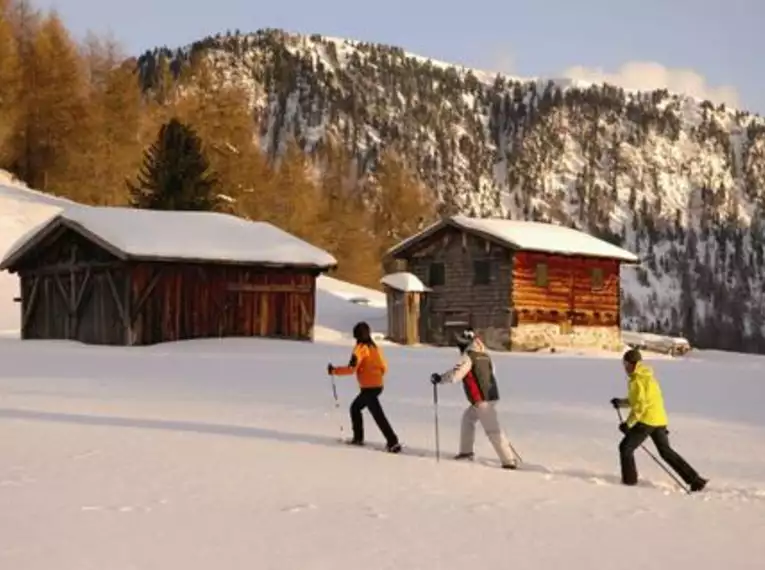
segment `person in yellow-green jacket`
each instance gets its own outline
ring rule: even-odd
[[[329,363],[327,369],[329,375],[351,375],[355,373],[360,390],[350,407],[353,437],[348,444],[364,446],[364,430],[362,414],[362,409],[367,408],[386,440],[386,451],[393,453],[399,453],[402,449],[397,435],[391,426],[384,412],[379,399],[384,387],[384,377],[388,367],[382,351],[371,338],[371,330],[367,322],[358,322],[353,329],[353,335],[356,341],[351,357],[347,366],[335,366]]]
[[[618,427],[624,435],[619,447],[622,483],[626,485],[637,485],[638,475],[633,452],[650,436],[660,456],[686,483],[693,492],[702,491],[708,481],[702,477],[670,446],[667,427],[668,421],[660,386],[654,375],[653,370],[642,361],[642,356],[639,350],[632,348],[623,355],[623,365],[628,377],[628,398],[613,398],[610,403],[616,408],[630,408],[629,417]]]

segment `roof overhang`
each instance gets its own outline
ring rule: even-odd
[[[319,273],[325,272],[337,267],[339,263],[317,265],[312,263],[281,263],[235,260],[200,258],[153,256],[137,256],[128,254],[76,222],[59,213],[51,219],[44,223],[36,230],[18,240],[14,245],[12,249],[0,263],[0,270],[14,272],[19,263],[32,251],[47,239],[63,229],[70,229],[103,249],[121,261],[140,262],[173,263],[205,264],[210,265],[231,265],[257,267],[273,269],[299,269]]]

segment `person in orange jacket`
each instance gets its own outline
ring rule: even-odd
[[[361,390],[350,406],[350,412],[353,434],[350,444],[364,446],[364,431],[362,413],[363,408],[368,409],[387,442],[386,450],[392,453],[397,453],[401,451],[401,445],[383,410],[379,399],[384,387],[384,376],[387,371],[387,364],[381,349],[372,341],[370,326],[365,322],[358,322],[353,329],[353,333],[356,343],[348,365],[337,367],[330,363],[327,368],[329,374],[342,376],[356,374],[357,380]]]

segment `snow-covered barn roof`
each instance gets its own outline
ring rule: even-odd
[[[39,243],[61,227],[67,227],[93,241],[117,257],[124,260],[206,262],[259,265],[275,267],[305,267],[324,270],[337,265],[335,258],[328,253],[267,222],[253,222],[232,215],[214,212],[149,210],[119,207],[98,207],[77,205],[63,210],[53,217],[31,229],[12,246],[0,264],[0,269],[8,269]]]
[[[462,215],[457,215],[442,220],[401,242],[388,251],[388,255],[395,256],[434,234],[445,227],[450,226],[472,233],[514,249],[550,253],[562,255],[594,257],[615,259],[628,263],[638,263],[639,259],[635,254],[582,231],[564,226],[548,223],[513,220],[501,218],[472,218]]]
[[[403,292],[423,292],[432,291],[415,275],[408,272],[398,272],[383,276],[380,282],[395,290]]]

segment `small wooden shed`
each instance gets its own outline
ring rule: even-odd
[[[337,264],[330,254],[270,224],[250,221],[227,214],[191,211],[158,211],[111,207],[72,206],[23,236],[0,263],[0,269],[20,275],[22,339],[69,339],[91,344],[138,345],[205,337],[250,336],[311,340],[314,334],[316,277]]]
[[[411,273],[405,272],[400,272],[387,275],[380,280],[386,293],[387,308],[388,338],[394,342],[407,345],[418,344],[420,340],[420,329],[421,325],[420,306],[422,295],[429,290],[418,277]]]

